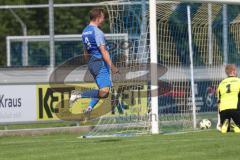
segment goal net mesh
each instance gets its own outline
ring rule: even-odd
[[[148,71],[148,66],[146,65],[149,61],[149,40],[147,20],[147,11],[142,10],[142,5],[139,3],[127,5],[127,3],[121,4],[121,2],[132,2],[130,1],[115,1],[106,6],[108,13],[110,25],[110,30],[112,34],[116,34],[123,33],[128,35],[128,39],[123,44],[125,45],[115,49],[123,49],[128,51],[128,55],[120,58],[114,62],[121,72],[128,71],[124,80],[120,80],[113,74],[113,89],[112,93],[114,96],[114,89],[120,95],[114,98],[111,98],[113,108],[112,112],[97,119],[97,124],[94,129],[84,136],[90,137],[115,136],[126,136],[139,135],[149,133],[151,124],[150,125],[149,112],[149,105],[148,78],[144,77],[135,79],[141,72]],[[143,22],[144,18],[146,22]]]
[[[212,121],[212,127],[216,127],[217,117],[217,111],[216,88],[220,80],[225,77],[224,68],[224,64],[229,63],[239,64],[239,45],[240,35],[238,30],[240,17],[240,7],[236,5],[227,5],[227,10],[226,19],[224,16],[224,5],[217,3],[207,4],[209,3],[193,3],[167,2],[157,1],[157,33],[158,63],[163,65],[167,68],[167,72],[163,75],[159,77],[159,88],[165,91],[159,95],[159,118],[160,130],[164,132],[193,130],[193,117],[191,84],[188,31],[187,10],[187,4],[191,7],[191,16],[192,38],[194,74],[194,78],[196,113],[197,117],[196,121],[197,125],[201,119],[206,118]],[[112,33],[127,33],[132,46],[129,51],[129,55],[128,59],[129,63],[136,61],[144,63],[149,61],[149,8],[148,4],[143,4],[147,1],[131,0],[114,1],[114,5],[107,5],[109,15],[109,19]],[[150,119],[144,119],[150,122],[145,123],[148,129],[151,125]],[[170,90],[164,90],[167,86]],[[227,47],[227,52],[223,50]],[[150,96],[147,101],[150,102]],[[227,29],[226,33],[223,28]]]
[[[198,124],[199,120],[206,118],[211,120],[214,128],[216,126],[217,114],[217,108],[216,89],[219,82],[221,80],[225,77],[224,68],[224,64],[229,63],[233,63],[238,64],[239,54],[239,31],[235,28],[239,27],[239,23],[240,7],[237,5],[227,5],[227,14],[224,16],[224,5],[217,3],[207,4],[209,3],[169,3],[171,2],[166,3],[158,1],[157,8],[157,29],[158,51],[159,63],[163,64],[168,68],[168,72],[161,78],[171,84],[171,92],[161,95],[159,101],[160,105],[159,106],[160,123],[163,130],[170,127],[171,131],[177,128],[192,129],[193,120],[192,115],[192,99],[190,73],[189,45],[188,34],[187,5],[190,5],[191,24],[192,32],[191,34],[192,38],[194,74],[195,99],[196,109],[196,123]],[[174,124],[175,121],[176,126],[171,128],[171,125],[163,125],[166,120]]]
[[[187,6],[190,5],[191,25],[192,30],[193,64],[194,68],[193,73],[194,78],[196,113],[197,116],[196,123],[205,118],[209,119],[215,128],[217,117],[217,102],[215,94],[218,83],[226,76],[224,72],[224,64],[231,63],[240,64],[240,5],[235,5],[215,3],[183,3],[157,0],[156,10],[157,22],[157,46],[158,64],[163,65],[163,74],[158,77],[159,104],[158,108],[160,132],[184,131],[193,129],[193,115],[189,50],[187,11]],[[111,108],[110,112],[102,116],[82,123],[85,125],[91,125],[95,126],[85,137],[121,136],[136,135],[150,133],[151,123],[150,119],[151,115],[151,108],[150,104],[151,100],[150,81],[149,77],[142,76],[149,70],[150,58],[149,10],[149,0],[116,0],[114,1],[100,2],[107,9],[109,27],[104,27],[110,30],[110,37],[106,39],[110,44],[110,52],[112,60],[121,71],[127,74],[123,77],[119,77],[113,74],[113,87],[108,100],[111,104]],[[81,15],[81,13],[90,10],[93,6],[81,7],[70,8],[72,7],[61,8],[55,7],[55,30],[56,35],[69,35],[70,37],[60,40],[55,39],[55,48],[56,52],[55,56],[56,66],[82,53],[82,48],[81,39],[75,40],[70,40],[74,35],[79,34],[80,29],[77,27],[72,31],[72,26],[77,26],[75,18],[81,21],[81,27],[87,24],[88,20],[85,15]],[[9,53],[9,62],[10,66],[41,66],[48,67],[50,64],[49,37],[33,42],[30,36],[29,39],[12,39],[10,42]],[[48,82],[48,73],[40,74],[37,78],[32,74],[32,70],[26,70],[23,75],[18,73],[14,79],[7,74],[2,79],[6,77],[10,77],[8,82],[22,82],[26,83],[29,78],[38,79],[42,82]],[[14,9],[15,13],[24,17],[31,11],[33,15],[36,13],[44,13],[44,17],[48,16],[48,8],[41,9]],[[36,32],[31,32],[31,25],[29,25],[29,36],[39,35],[49,35],[47,18],[45,18],[43,24],[47,26]],[[70,22],[66,21],[65,25],[61,26],[64,17],[58,17],[59,13],[75,16],[74,20]],[[75,83],[80,81],[78,72],[67,80]],[[24,55],[23,45],[27,40],[28,46],[28,52]],[[33,18],[26,16],[26,22],[32,22]],[[17,35],[23,35],[19,26]],[[11,23],[11,28],[15,29],[14,24],[16,23]],[[6,33],[8,36],[14,34]],[[5,51],[4,47],[0,52]],[[29,77],[24,79],[21,76]],[[118,34],[125,35],[119,37]],[[36,24],[35,28],[39,28]],[[28,58],[24,60],[23,57]]]

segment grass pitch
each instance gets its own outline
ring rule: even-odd
[[[240,143],[239,137],[240,135],[235,133],[221,134],[214,130],[198,132],[180,134],[144,136],[134,137],[111,138],[83,139],[77,139],[79,135],[69,134],[59,134],[40,136],[12,137],[0,137],[0,160],[68,160],[142,160],[216,160],[235,160],[239,159]]]

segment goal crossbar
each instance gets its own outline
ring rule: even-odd
[[[75,7],[92,7],[99,6],[116,5],[131,5],[142,4],[142,2],[141,1],[137,2],[123,2],[111,1],[109,1],[107,2],[88,3],[74,3],[58,4],[54,4],[53,6],[54,8],[58,8]],[[0,9],[18,9],[35,8],[49,8],[49,5],[47,4],[34,4],[30,5],[0,5]]]
[[[173,2],[177,2],[181,3],[179,2],[190,3],[214,3],[229,4],[240,4],[240,1],[238,0],[165,0],[163,1]],[[158,0],[158,2],[161,2],[161,0]]]
[[[75,7],[93,7],[97,6],[120,5],[137,5],[142,4],[142,1],[130,2],[121,2],[113,1],[109,1],[107,2],[89,3],[78,3],[54,4],[53,6],[54,8],[58,8]],[[156,2],[157,4],[162,3],[178,3],[182,2],[189,3],[218,3],[235,4],[240,4],[240,1],[238,0],[167,0],[161,1],[163,0],[157,0]],[[35,8],[49,8],[49,5],[47,4],[35,4],[31,5],[0,5],[0,9],[18,9]],[[146,1],[146,5],[147,4],[150,2]]]

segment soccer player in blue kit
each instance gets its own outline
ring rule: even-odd
[[[99,89],[85,91],[80,94],[79,92],[72,92],[71,95],[69,103],[72,104],[78,99],[83,98],[91,98],[88,108],[84,111],[90,113],[94,107],[98,102],[100,97],[101,98],[107,98],[109,94],[110,89],[112,86],[111,77],[111,73],[115,74],[119,72],[118,70],[112,62],[110,58],[110,56],[108,50],[107,51],[108,46],[107,46],[104,34],[99,28],[104,21],[105,16],[104,13],[104,9],[100,8],[94,8],[89,12],[90,21],[89,25],[83,30],[82,34],[82,38],[84,49],[84,55],[85,59],[89,59],[88,64],[88,68],[94,79]]]

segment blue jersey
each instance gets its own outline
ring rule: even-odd
[[[103,59],[102,53],[101,52],[99,48],[101,45],[105,45],[107,50],[108,46],[107,47],[106,42],[104,34],[98,27],[92,25],[88,25],[83,31],[82,36],[83,46],[90,55],[91,57],[88,63],[88,68],[90,72],[94,78],[99,88],[110,87],[112,86],[110,75],[110,69],[108,65]]]
[[[94,56],[96,58],[102,59],[102,55],[101,52],[99,48],[100,45],[106,45],[106,42],[104,34],[99,28],[93,25],[89,25],[83,30],[82,37],[83,45],[84,47],[91,56],[91,57]]]

